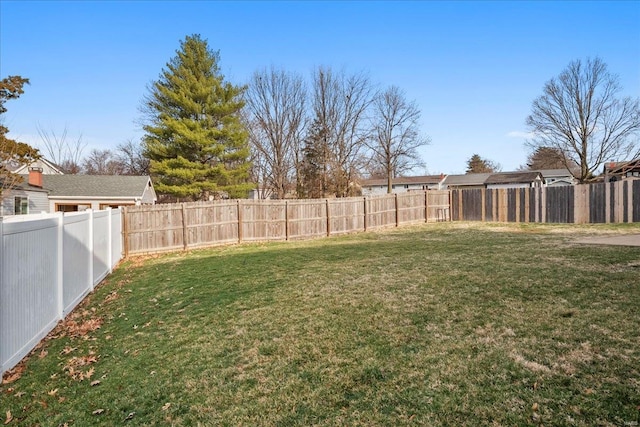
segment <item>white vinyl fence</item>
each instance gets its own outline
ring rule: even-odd
[[[0,374],[12,368],[26,355],[103,279],[109,274],[122,257],[122,218],[120,209],[109,209],[101,211],[87,211],[78,213],[29,215],[10,217],[0,217]]]

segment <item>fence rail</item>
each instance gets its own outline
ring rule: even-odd
[[[570,223],[607,223],[640,222],[640,180],[624,180],[611,183],[603,183],[556,187],[495,189],[472,189],[452,190],[451,198],[452,202],[451,211],[452,220],[515,222]]]
[[[61,320],[80,303],[85,296],[107,275],[122,257],[121,211],[108,209],[104,211],[88,211],[79,213],[30,215],[0,218],[0,374],[16,365]]]
[[[127,255],[184,249],[228,243],[250,241],[270,241],[314,238],[368,230],[373,228],[428,221],[449,220],[449,191],[431,190],[373,197],[363,197],[331,199],[293,200],[242,200],[184,203],[149,206],[125,207],[124,212],[123,240]]]

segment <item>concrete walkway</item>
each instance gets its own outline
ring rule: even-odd
[[[633,246],[640,246],[640,234],[633,234],[631,235],[609,236],[603,236],[583,238],[576,240],[576,243],[586,244],[603,245]]]

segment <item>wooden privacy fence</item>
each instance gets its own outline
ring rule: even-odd
[[[128,207],[124,209],[123,239],[126,255],[185,249],[219,244],[250,241],[264,241],[306,239],[367,230],[381,227],[428,221],[449,220],[450,194],[448,190],[441,191],[429,190],[380,196],[333,199],[291,200],[241,200],[183,203]]]
[[[611,183],[602,183],[555,187],[496,189],[472,189],[452,190],[451,199],[451,220],[518,222],[565,223],[609,223],[640,222],[640,180],[624,180]]]

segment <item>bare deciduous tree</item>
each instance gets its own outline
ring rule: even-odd
[[[335,72],[330,68],[318,67],[313,74],[313,84],[312,105],[314,116],[314,125],[317,134],[322,136],[321,141],[328,152],[326,157],[322,159],[324,172],[324,182],[328,181],[326,174],[330,172],[333,183],[333,191],[337,197],[344,197],[350,195],[353,180],[365,163],[363,153],[368,133],[364,125],[367,111],[374,97],[374,90],[367,75],[361,73],[348,75],[343,72]]]
[[[37,129],[39,135],[42,141],[44,147],[45,157],[62,168],[67,173],[76,174],[81,172],[81,164],[83,156],[83,152],[87,145],[83,140],[82,134],[79,135],[77,139],[73,140],[68,139],[68,131],[66,126],[59,136],[52,130],[48,131],[38,124]]]
[[[246,93],[246,109],[250,142],[262,169],[260,179],[266,179],[276,198],[284,198],[294,181],[298,182],[298,168],[302,137],[305,124],[306,92],[303,80],[300,76],[272,68],[268,70],[265,69],[254,73]]]
[[[549,147],[559,150],[563,155],[568,169],[573,161],[580,167],[576,177],[581,183],[590,180],[600,165],[606,161],[638,156],[640,152],[637,136],[640,129],[640,100],[627,97],[622,99],[616,97],[621,89],[617,76],[609,72],[605,63],[599,58],[583,62],[579,60],[573,61],[557,78],[553,78],[544,85],[544,94],[533,102],[532,112],[527,119],[527,124],[536,136],[526,143],[532,148]]]
[[[83,172],[89,175],[119,175],[123,174],[123,169],[121,164],[118,159],[111,150],[107,149],[102,150],[98,149],[92,149],[88,156],[82,162]]]
[[[538,147],[528,155],[526,165],[520,168],[522,170],[533,170],[556,169],[563,169],[565,168],[571,170],[575,169],[578,166],[574,163],[566,160],[562,152],[556,148],[548,147]],[[566,167],[567,163],[569,163],[569,168]]]
[[[376,97],[373,103],[372,134],[368,143],[373,155],[371,160],[376,167],[382,170],[387,181],[388,193],[392,193],[392,178],[425,164],[418,153],[419,148],[429,143],[428,138],[421,136],[419,127],[420,111],[415,103],[407,101],[404,92],[396,86],[391,86]]]
[[[144,149],[142,143],[136,143],[132,140],[128,140],[128,141],[117,146],[116,157],[118,162],[121,166],[122,175],[136,175],[138,176],[150,174],[150,162],[149,158],[145,156]]]

